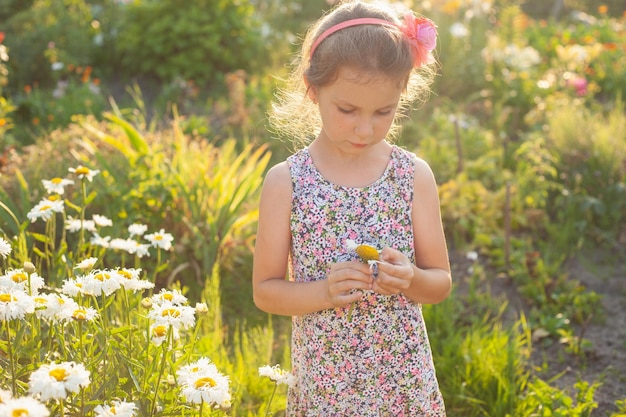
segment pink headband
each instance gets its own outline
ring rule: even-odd
[[[353,19],[341,22],[329,28],[320,35],[311,46],[310,55],[311,59],[314,52],[321,42],[334,33],[345,28],[360,25],[380,25],[399,29],[405,36],[411,47],[414,52],[414,56],[413,63],[414,67],[418,67],[433,60],[431,53],[436,46],[436,36],[437,38],[436,26],[431,20],[424,17],[417,17],[411,12],[406,12],[402,26],[383,19],[373,18],[361,18]]]

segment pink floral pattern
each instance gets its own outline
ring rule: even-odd
[[[403,296],[384,296],[369,291],[355,306],[351,320],[347,319],[349,307],[326,310],[293,318],[292,337],[292,371],[296,381],[289,390],[287,416],[445,416],[444,404],[438,385],[421,307]],[[297,281],[310,281],[324,279],[332,263],[342,260],[355,259],[357,255],[345,247],[345,240],[350,239],[377,247],[391,246],[401,251],[413,260],[414,254],[411,214],[413,195],[414,155],[394,145],[386,171],[376,182],[362,189],[338,186],[329,182],[317,170],[306,148],[288,158],[293,186],[291,224],[292,240],[290,279]]]

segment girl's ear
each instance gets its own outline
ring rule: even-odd
[[[306,76],[303,76],[303,78],[306,88],[307,95],[311,101],[315,104],[317,104],[317,91],[315,87],[310,84]]]

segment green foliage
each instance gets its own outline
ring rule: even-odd
[[[91,41],[94,31],[91,25],[91,11],[84,0],[35,0],[30,8],[13,15],[9,20],[0,22],[0,31],[6,32],[6,44],[12,49],[10,65],[11,74],[10,89],[12,93],[18,92],[25,86],[54,87],[57,77],[52,68],[52,63],[59,63],[65,66],[88,66],[93,45]]]
[[[542,416],[567,417],[589,417],[597,405],[593,398],[595,392],[599,385],[598,383],[590,384],[585,381],[579,381],[574,386],[577,397],[573,398],[557,388],[552,387],[540,379],[536,379],[529,384],[529,389],[516,411],[515,416],[526,417]]]
[[[238,69],[255,72],[263,67],[263,38],[260,32],[260,23],[254,18],[252,6],[246,1],[233,2],[221,0],[196,0],[183,2],[176,0],[134,2],[127,5],[115,44],[123,66],[127,74],[132,75],[144,74],[155,76],[166,82],[172,81],[177,77],[194,81],[202,85],[214,83],[226,73]]]

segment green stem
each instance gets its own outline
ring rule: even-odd
[[[271,395],[270,399],[268,403],[266,414],[266,417],[270,415],[271,406],[275,393],[277,389],[278,384],[276,383],[275,382],[274,388]]]
[[[171,344],[173,335],[173,331],[172,326],[169,326],[167,335],[166,339],[163,344],[163,350],[162,354],[161,365],[157,378],[153,400],[151,414],[149,415],[153,416],[156,410],[157,399],[158,395],[160,382],[163,375],[166,362],[167,352],[167,347]]]
[[[15,398],[17,395],[16,379],[15,370],[15,366],[12,347],[12,343],[10,339],[10,331],[9,320],[5,321],[7,333],[7,346],[9,359],[10,363],[12,388],[12,394]]]

